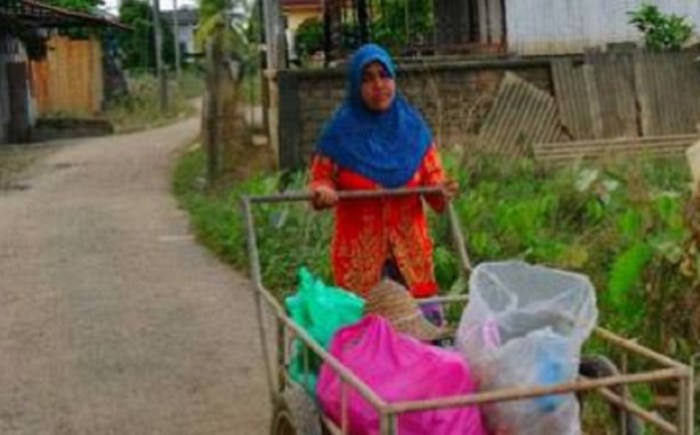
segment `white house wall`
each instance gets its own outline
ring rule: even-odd
[[[191,54],[196,53],[195,38],[195,31],[193,26],[187,25],[183,26],[181,25],[178,29],[178,35],[177,39],[181,46],[184,46],[184,53]]]
[[[604,46],[608,43],[618,42],[641,41],[641,36],[635,27],[629,24],[628,12],[636,9],[643,3],[656,4],[664,13],[673,13],[688,17],[700,29],[700,1],[696,0],[505,0],[507,36],[509,51],[524,55],[578,53],[587,48]]]

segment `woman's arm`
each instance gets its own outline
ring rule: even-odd
[[[311,179],[309,184],[309,188],[313,195],[312,205],[318,210],[332,207],[336,204],[338,199],[337,192],[337,167],[332,160],[324,156],[316,155],[313,158],[311,168]]]
[[[433,143],[424,158],[421,167],[421,184],[425,186],[439,186],[443,188],[443,195],[438,194],[426,195],[426,199],[428,203],[435,211],[439,212],[443,211],[449,199],[456,194],[458,187],[456,182],[447,178],[446,174],[443,168],[441,160],[435,144]]]

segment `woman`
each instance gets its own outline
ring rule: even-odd
[[[348,93],[345,101],[326,128],[318,144],[311,171],[312,177],[310,184],[315,208],[320,209],[337,206],[331,257],[336,285],[362,295],[387,276],[404,284],[416,298],[434,297],[438,290],[433,271],[432,246],[422,201],[418,195],[338,201],[338,190],[371,190],[402,187],[437,186],[442,187],[443,195],[429,195],[425,198],[434,210],[441,211],[457,189],[457,184],[446,179],[430,130],[418,112],[400,95],[396,93],[394,65],[388,53],[377,45],[369,44],[360,48],[353,57],[350,64]]]

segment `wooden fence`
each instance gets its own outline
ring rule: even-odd
[[[99,39],[94,38],[81,40],[76,40],[60,36],[54,36],[49,42],[48,56],[44,60],[31,63],[32,81],[32,87],[36,103],[36,108],[39,116],[54,113],[61,113],[75,115],[93,115],[99,113],[102,109],[104,91],[103,82],[102,51]]]
[[[700,71],[694,59],[686,53],[653,53],[629,52],[589,53],[582,58],[559,58],[551,61],[551,78],[554,90],[551,95],[538,90],[523,80],[505,79],[480,131],[480,147],[504,155],[532,155],[540,161],[559,162],[580,158],[592,158],[614,154],[679,154],[698,139],[700,119]]]
[[[568,142],[538,144],[533,147],[534,156],[537,161],[549,164],[561,164],[575,160],[597,159],[625,155],[670,156],[683,154],[687,148],[700,139],[700,135],[694,134],[673,135],[637,138],[626,138]]]

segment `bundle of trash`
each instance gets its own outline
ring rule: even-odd
[[[581,347],[596,325],[598,315],[594,287],[586,276],[554,269],[513,261],[482,264],[475,268],[470,278],[470,300],[462,315],[456,339],[457,348],[470,363],[481,391],[490,391],[514,387],[549,386],[577,380]],[[565,435],[581,433],[578,402],[573,394],[566,394],[492,404],[481,407],[488,429],[500,435],[553,433]]]
[[[305,269],[299,271],[300,282],[298,292],[285,301],[291,317],[334,357],[350,370],[383,400],[390,404],[468,395],[473,393],[515,387],[551,385],[576,380],[581,345],[590,334],[597,320],[594,288],[585,276],[516,262],[484,263],[473,270],[470,282],[470,300],[462,315],[456,338],[456,348],[444,348],[434,345],[449,334],[448,329],[431,323],[424,315],[417,302],[403,286],[393,281],[384,280],[362,298],[345,290],[328,286]],[[398,431],[403,435],[435,434],[504,435],[552,433],[577,435],[580,431],[577,400],[570,394],[499,403],[478,407],[474,406],[440,409],[399,414]],[[379,434],[381,417],[365,398],[349,384],[344,385],[333,368],[310,355],[304,355],[305,348],[297,341],[289,370],[291,379],[306,387],[326,416],[337,424],[341,422],[343,389],[348,387],[346,401],[350,434]]]

